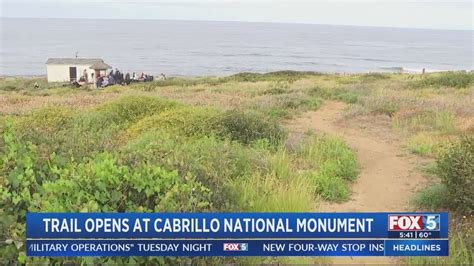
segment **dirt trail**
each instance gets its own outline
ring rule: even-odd
[[[339,204],[323,202],[318,210],[322,212],[367,212],[382,211],[386,212],[395,211],[408,211],[408,201],[425,180],[415,169],[417,163],[412,156],[400,155],[400,147],[388,139],[373,134],[373,127],[370,133],[363,129],[336,123],[341,119],[346,106],[344,103],[327,101],[318,111],[308,112],[299,117],[288,122],[287,126],[293,134],[305,133],[309,130],[341,136],[356,154],[360,166],[361,172],[358,178],[352,185],[352,192],[351,199],[347,202]],[[334,263],[381,264],[396,263],[386,258],[347,258],[335,259]]]

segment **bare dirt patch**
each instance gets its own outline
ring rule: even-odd
[[[361,170],[360,176],[352,185],[352,194],[350,200],[341,204],[324,202],[320,206],[320,212],[392,212],[409,211],[408,201],[426,180],[416,169],[418,162],[416,157],[402,152],[396,137],[387,130],[386,122],[379,123],[360,120],[358,124],[353,122],[347,123],[341,122],[346,104],[328,101],[317,111],[310,111],[288,122],[287,126],[292,135],[298,136],[307,131],[337,135],[345,139],[348,144],[356,153]],[[381,264],[392,263],[388,258],[363,258],[359,259],[341,258],[334,261],[336,263]]]
[[[356,154],[361,168],[361,174],[352,186],[352,196],[350,201],[341,204],[325,203],[321,205],[321,211],[341,212],[360,211],[407,211],[409,199],[425,180],[416,170],[417,162],[415,156],[411,156],[402,152],[395,138],[390,135],[384,128],[376,124],[356,125],[352,123],[340,123],[346,104],[338,102],[326,102],[318,111],[308,112],[288,123],[288,127],[293,134],[298,134],[309,130],[336,135],[343,137]],[[379,127],[381,134],[377,134],[375,127]]]

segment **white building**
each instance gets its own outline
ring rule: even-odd
[[[49,58],[46,63],[47,67],[47,78],[48,82],[65,82],[80,81],[82,77],[85,82],[94,82],[100,76],[106,74],[107,69],[112,68],[101,59],[95,58]]]

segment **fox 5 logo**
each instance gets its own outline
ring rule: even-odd
[[[223,250],[226,251],[248,251],[248,243],[224,243],[223,246]]]
[[[388,226],[389,231],[436,231],[440,230],[440,215],[436,214],[429,214],[425,215],[388,215]]]

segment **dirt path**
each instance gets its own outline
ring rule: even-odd
[[[319,210],[323,212],[367,212],[382,211],[386,212],[395,211],[408,211],[408,201],[425,180],[415,169],[417,163],[414,157],[407,155],[401,155],[401,150],[398,144],[374,133],[374,127],[370,128],[370,132],[359,127],[348,126],[337,123],[342,117],[346,105],[344,103],[327,101],[318,111],[308,112],[297,118],[288,122],[287,126],[292,133],[297,134],[311,130],[317,133],[321,132],[339,136],[345,139],[348,144],[356,154],[361,170],[359,177],[353,184],[351,199],[347,202],[340,204],[322,202]],[[394,263],[387,258],[368,258],[347,258],[335,259],[334,263],[381,264]],[[371,127],[370,123],[365,127]]]

